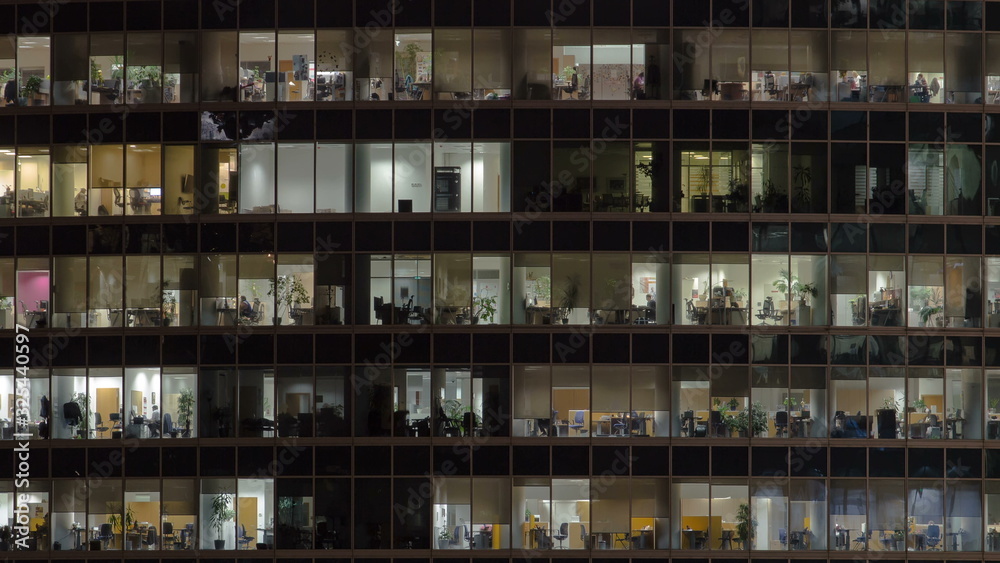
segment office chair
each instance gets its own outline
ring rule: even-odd
[[[386,319],[383,318],[383,311],[384,299],[381,297],[373,297],[373,307],[375,315],[376,320],[381,324],[386,324]]]
[[[581,538],[580,538],[583,543],[584,549],[591,549],[591,541],[587,534],[586,525],[581,523],[580,525],[581,531]]]
[[[783,316],[776,311],[772,297],[768,296],[761,305],[761,308],[755,316],[762,321],[760,325],[765,325],[768,318],[775,322],[782,320]]]
[[[174,533],[172,522],[165,521],[163,522],[162,537],[163,548],[167,550],[169,545],[169,549],[173,549],[176,545],[177,539]]]
[[[854,539],[854,543],[853,550],[866,550],[867,548],[868,542],[871,538],[872,532],[870,529],[869,531],[861,533],[858,537]]]
[[[695,422],[694,411],[689,410],[684,412],[681,418],[681,429],[686,435],[686,437],[693,437],[695,434]]]
[[[95,412],[95,426],[94,430],[99,434],[102,434],[108,431],[110,429],[106,426],[103,426],[103,422],[102,417],[100,412]]]
[[[925,536],[925,544],[927,549],[940,551],[941,549],[940,545],[941,539],[940,526],[935,524],[933,525],[928,525]]]
[[[551,537],[559,542],[559,546],[555,547],[558,549],[566,549],[562,544],[568,537],[568,523],[564,522],[560,525],[559,531]]]
[[[161,431],[164,436],[168,435],[172,438],[176,438],[179,431],[175,429],[172,422],[172,417],[171,413],[163,413],[162,417],[161,426]]]
[[[584,434],[588,431],[584,429],[584,411],[577,411],[574,416],[574,420],[569,426],[570,429],[576,429],[580,434]]]
[[[624,415],[613,424],[612,433],[614,435],[624,436],[625,434],[626,425]]]
[[[95,538],[101,541],[102,546],[102,550],[107,550],[108,543],[113,539],[114,535],[113,536],[112,525],[109,523],[102,523],[100,527],[99,535]]]
[[[149,526],[146,536],[142,541],[142,545],[149,549],[156,549],[157,543],[157,531],[155,526]]]
[[[775,414],[775,422],[774,422],[776,430],[780,437],[787,436],[788,426],[788,411],[777,411]]]
[[[778,530],[779,541],[782,547],[785,547],[787,544],[787,534],[786,529],[782,528]]]
[[[246,530],[245,525],[240,525],[239,533],[237,539],[239,549],[249,549],[249,544],[254,541],[254,537],[249,536],[246,534]]]

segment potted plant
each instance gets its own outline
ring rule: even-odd
[[[894,541],[896,551],[905,551],[905,532],[902,530],[895,530],[892,537]]]
[[[271,280],[271,286],[266,295],[275,297],[276,313],[274,320],[274,325],[280,325],[283,316],[282,311],[286,309],[290,317],[294,307],[298,304],[308,304],[310,300],[309,294],[304,285],[298,277],[294,275],[278,276],[277,281]],[[301,323],[301,315],[296,320],[296,324]]]
[[[733,294],[733,298],[735,301],[735,307],[742,308],[742,305],[747,302],[748,294],[747,290],[744,288],[734,290]]]
[[[794,188],[792,202],[794,212],[812,212],[812,188],[811,167],[807,166],[793,166],[793,176]]]
[[[110,504],[110,514],[108,517],[108,523],[112,525],[113,534],[120,534],[125,538],[127,544],[128,532],[134,528],[137,524],[134,511],[131,506],[126,507],[123,515],[122,505],[117,503]],[[134,549],[134,545],[128,544],[125,549]]]
[[[30,75],[25,81],[20,91],[20,105],[28,105],[29,100],[33,105],[36,100],[36,96],[40,91],[43,81],[42,77],[37,75]]]
[[[438,536],[438,549],[447,549],[452,539],[452,536],[446,526],[442,526],[442,528]]]
[[[924,287],[911,290],[911,299],[914,304],[922,304],[918,310],[919,326],[943,326],[941,315],[943,311],[943,293],[941,287]]]
[[[472,318],[472,324],[477,324],[481,320],[487,323],[493,323],[497,309],[497,296],[480,296],[473,299],[474,312]]]
[[[161,290],[162,308],[162,322],[163,326],[170,326],[173,322],[175,320],[177,299],[172,290],[167,289],[168,286],[168,282],[163,282]]]
[[[796,319],[800,326],[806,326],[811,325],[811,307],[807,301],[809,297],[815,297],[819,294],[815,283],[802,283],[798,277],[791,274],[789,270],[782,268],[779,272],[779,279],[772,281],[772,286],[782,293],[789,302],[794,295],[797,299]]]
[[[757,522],[752,516],[749,504],[745,503],[741,503],[738,508],[736,516],[736,538],[741,544],[743,549],[749,549],[751,544],[755,538]]]
[[[177,404],[178,414],[178,425],[184,427],[182,436],[186,438],[190,437],[190,429],[193,416],[195,399],[193,389],[186,388],[181,391]]]
[[[73,397],[72,401],[78,405],[81,413],[81,418],[77,426],[77,434],[73,438],[82,438],[87,436],[89,431],[91,416],[92,414],[89,407],[90,401],[89,395],[85,393],[76,393]]]
[[[217,538],[214,542],[215,550],[224,550],[226,541],[222,536],[222,532],[226,524],[235,517],[235,511],[230,506],[232,503],[232,498],[229,493],[223,492],[215,496],[212,500],[212,506],[210,518],[210,526],[216,530]]]
[[[751,408],[741,410],[737,414],[728,416],[725,421],[731,432],[735,433],[740,437],[752,437],[759,436],[767,431],[768,424],[767,413],[762,403],[758,402],[754,402]]]
[[[581,279],[579,274],[575,274],[567,277],[566,285],[560,289],[562,295],[559,304],[560,312],[560,316],[562,324],[567,324],[572,310],[576,308],[580,297],[580,291]]]
[[[912,406],[915,412],[924,412],[926,405],[925,401],[922,399],[916,399],[912,402]]]
[[[995,414],[996,412],[997,406],[1000,405],[1000,398],[994,398],[989,400],[989,414]]]
[[[791,396],[787,396],[782,402],[782,403],[787,411],[792,411],[797,404],[797,400]]]

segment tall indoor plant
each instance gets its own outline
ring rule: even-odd
[[[217,538],[214,542],[215,550],[224,550],[226,541],[223,537],[222,533],[225,525],[235,517],[235,511],[230,506],[233,502],[232,496],[226,492],[222,492],[213,497],[212,502],[212,509],[210,517],[210,526],[216,530]]]
[[[178,425],[184,427],[184,431],[182,437],[190,437],[190,430],[193,419],[195,398],[193,390],[189,388],[186,388],[181,391],[177,404],[179,421],[178,419]]]
[[[275,301],[276,313],[274,319],[274,324],[279,325],[285,312],[290,313],[296,304],[308,304],[310,300],[309,294],[305,286],[297,276],[293,275],[279,275],[276,281],[272,280],[270,289],[266,295],[275,297]]]
[[[736,538],[741,544],[744,549],[749,549],[751,544],[755,538],[757,524],[757,520],[752,516],[749,504],[745,503],[741,503],[737,509],[736,520]]]

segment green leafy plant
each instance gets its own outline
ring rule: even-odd
[[[812,196],[811,186],[812,180],[811,171],[811,167],[807,166],[793,166],[793,181],[795,185],[795,189],[793,195],[793,202],[796,211],[806,212],[811,210]]]
[[[210,518],[210,526],[216,530],[218,540],[223,540],[222,533],[225,525],[235,517],[235,511],[229,506],[234,502],[230,493],[222,492],[213,497]]]
[[[787,410],[791,410],[797,405],[797,401],[794,397],[788,396],[781,402],[786,408]]]
[[[753,518],[749,504],[745,503],[741,503],[737,509],[736,518],[736,537],[742,544],[745,549],[749,548],[755,537],[757,524],[757,520]]]
[[[560,74],[561,79],[567,82],[571,81],[573,76],[577,74],[577,72],[573,66],[569,65],[563,68]]]
[[[41,76],[35,75],[30,75],[24,82],[20,92],[22,98],[30,98],[40,91],[43,80]]]
[[[439,533],[438,538],[441,540],[449,541],[453,538],[447,527],[442,527],[441,531]]]
[[[563,318],[567,318],[574,308],[576,308],[580,298],[580,294],[581,278],[579,274],[574,274],[566,277],[566,284],[560,288],[561,296],[559,301],[559,305]]]
[[[295,304],[308,304],[310,300],[309,294],[304,285],[298,277],[294,275],[277,276],[277,281],[273,280],[269,281],[271,286],[267,293],[268,296],[275,296],[277,311],[277,318],[281,318],[283,306],[289,313]]]
[[[767,412],[764,406],[761,402],[754,402],[750,409],[743,409],[734,415],[727,415],[724,422],[729,427],[731,431],[738,433],[748,433],[751,437],[759,435],[767,431],[768,425]]]
[[[119,503],[111,503],[109,507],[110,514],[107,519],[112,526],[114,533],[121,534],[134,528],[136,524],[135,512],[131,506],[126,507],[123,514],[122,505]]]
[[[73,397],[72,401],[78,405],[81,413],[81,418],[78,426],[78,430],[82,430],[85,436],[89,430],[92,414],[90,407],[90,397],[85,393],[76,393]],[[74,438],[80,437],[79,433]]]
[[[189,388],[186,388],[181,391],[177,404],[178,412],[178,425],[185,427],[185,434],[189,433],[194,411],[195,398],[193,390]]]
[[[804,301],[809,297],[815,297],[819,294],[815,283],[802,283],[797,276],[792,275],[788,269],[781,269],[779,272],[779,279],[772,281],[772,286],[787,297],[796,296],[799,300]]]
[[[922,399],[916,399],[912,402],[912,407],[918,411],[922,411],[925,407],[926,409],[926,404],[924,400]]]
[[[474,313],[473,312],[474,322],[477,318],[484,322],[493,323],[497,309],[497,296],[479,296],[473,299]]]
[[[989,408],[995,410],[1000,403],[1000,398],[994,398],[989,400]]]

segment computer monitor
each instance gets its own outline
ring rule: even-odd
[[[149,192],[150,197],[159,197],[163,194],[161,188],[151,188],[150,187]]]

